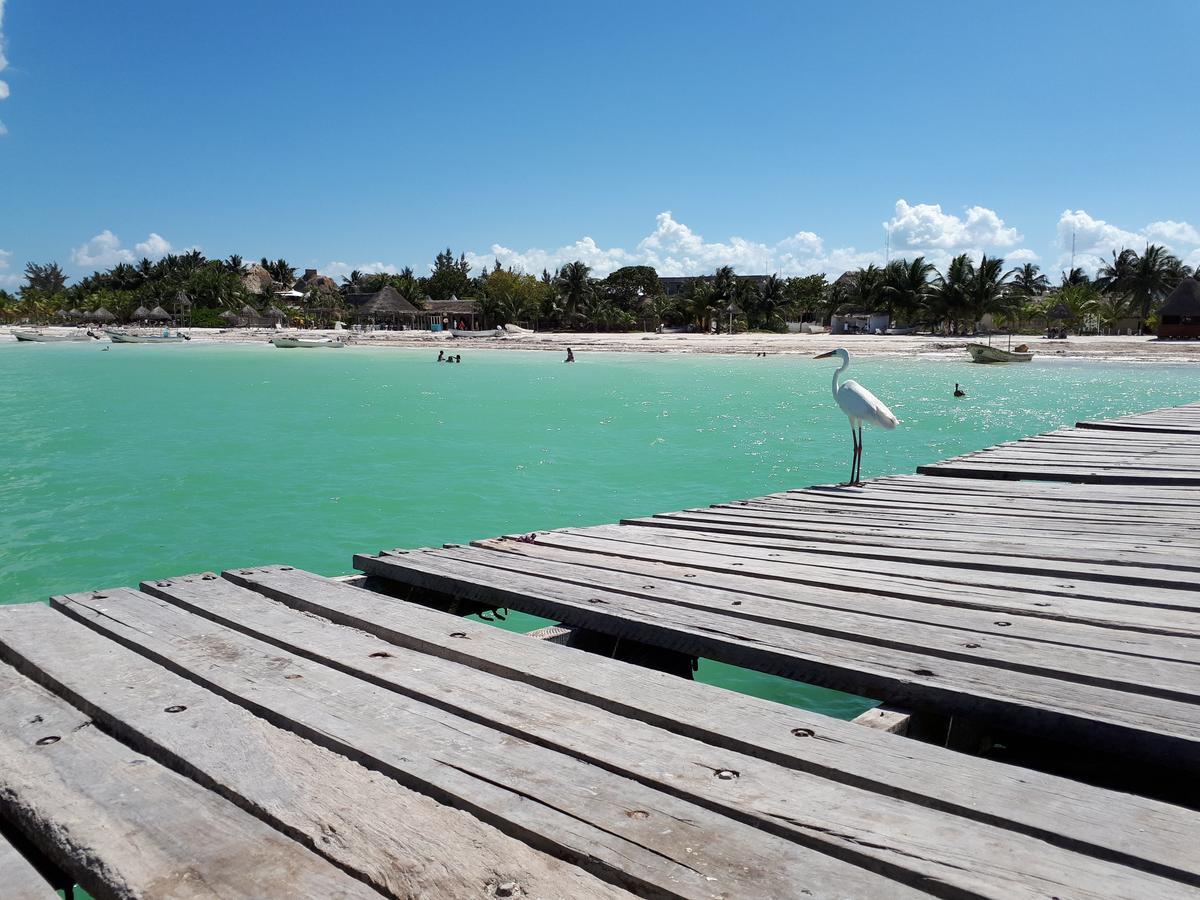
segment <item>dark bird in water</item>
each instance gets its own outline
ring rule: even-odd
[[[953,394],[955,398],[961,398],[966,396],[965,391],[961,389],[960,385],[956,382]]]

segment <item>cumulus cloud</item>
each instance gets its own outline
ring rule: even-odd
[[[7,289],[13,289],[17,287],[22,279],[20,274],[10,272],[10,259],[12,255],[11,251],[0,249],[0,288]]]
[[[1189,263],[1200,257],[1200,230],[1185,221],[1163,220],[1150,223],[1138,231],[1132,231],[1092,216],[1084,210],[1065,210],[1059,218],[1057,228],[1057,241],[1060,254],[1056,264],[1063,269],[1070,267],[1072,259],[1072,246],[1074,242],[1074,265],[1092,273],[1110,259],[1112,254],[1126,248],[1140,251],[1147,243],[1157,243],[1165,246]]]
[[[962,217],[944,212],[939,204],[910,204],[903,198],[896,202],[894,216],[883,225],[891,236],[892,245],[901,250],[943,251],[957,253],[1012,247],[1023,238],[1016,228],[1008,227],[1000,216],[993,210],[979,206],[968,207]]]
[[[131,263],[140,257],[160,258],[173,250],[171,243],[157,233],[151,232],[145,241],[135,244],[134,250],[123,247],[118,236],[106,229],[77,248],[73,248],[71,256],[72,262],[80,268],[103,269],[122,263]]]
[[[776,272],[783,275],[822,273],[836,277],[846,270],[884,261],[883,248],[862,251],[852,246],[828,248],[822,237],[813,231],[801,230],[770,244],[734,236],[722,241],[709,241],[667,211],[657,214],[654,228],[630,250],[619,247],[603,247],[590,236],[554,249],[530,248],[522,251],[494,243],[487,253],[466,253],[473,268],[491,266],[497,259],[503,265],[535,274],[577,259],[587,263],[599,277],[625,265],[650,265],[665,277],[709,273],[720,266],[730,265],[743,274]],[[895,251],[906,256],[924,255],[937,265],[945,265],[954,254],[967,252],[977,256],[985,250],[1002,250],[1021,241],[1021,235],[992,210],[977,205],[966,209],[961,217],[943,212],[939,205],[924,204],[912,205],[903,199],[897,201],[893,218],[884,225],[891,229]],[[1032,251],[1019,250],[1022,260],[1038,258]]]
[[[172,249],[171,243],[157,233],[151,232],[145,241],[135,244],[135,250],[139,256],[157,259],[167,255]]]
[[[1024,248],[1019,249],[1006,253],[1005,258],[1006,262],[1015,265],[1027,263],[1036,263],[1041,259],[1040,255],[1031,249]]]
[[[319,271],[324,274],[335,279],[341,278],[356,270],[366,274],[375,274],[379,273],[390,274],[398,274],[400,269],[391,263],[375,262],[361,263],[354,266],[341,261],[331,261]]]

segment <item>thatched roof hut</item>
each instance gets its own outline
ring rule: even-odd
[[[193,305],[190,296],[185,291],[181,290],[176,293],[175,301],[176,305],[183,309],[190,309]]]
[[[172,316],[160,304],[148,313],[147,318],[153,321],[165,322],[171,320]]]
[[[346,304],[352,309],[355,316],[360,319],[390,320],[403,319],[413,319],[419,314],[417,308],[405,298],[391,285],[386,285],[378,291],[371,293],[350,294],[345,297]]]
[[[248,304],[244,304],[239,313],[242,317],[259,318],[259,312]]]
[[[110,323],[116,321],[116,316],[102,306],[85,315],[84,318],[90,321]]]
[[[247,293],[258,295],[268,294],[272,291],[274,284],[273,276],[260,264],[251,265],[247,272],[242,278],[242,282]]]
[[[315,288],[322,287],[335,291],[339,289],[336,281],[331,277],[319,274],[316,269],[306,269],[304,275],[293,284],[293,289],[302,292],[306,292]]]
[[[69,317],[69,313],[63,308],[59,308],[55,313],[55,317],[59,319],[65,319]]]
[[[237,319],[238,315],[231,310],[225,310],[218,316],[222,319],[228,321],[232,321]]]
[[[78,308],[73,308],[68,311],[67,315],[72,318],[77,320],[84,318],[85,314]]]
[[[1060,302],[1050,309],[1047,313],[1047,318],[1051,320],[1064,321],[1070,320],[1074,317],[1072,312],[1065,302]]]
[[[1159,322],[1158,337],[1163,338],[1200,338],[1200,282],[1190,276],[1183,279],[1168,297],[1159,311]]]
[[[263,313],[264,317],[281,321],[287,319],[287,314],[276,306],[272,305]]]
[[[137,309],[134,310],[130,317],[133,320],[138,321],[150,318],[151,312],[148,308],[141,304]]]

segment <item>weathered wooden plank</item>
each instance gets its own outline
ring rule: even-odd
[[[884,650],[857,643],[756,623],[753,629],[741,628],[722,615],[568,585],[448,558],[443,551],[359,561],[370,573],[473,600],[519,609],[609,634],[878,698],[897,705],[985,717],[1021,731],[1054,735],[1058,739],[1144,756],[1187,768],[1200,764],[1200,706],[1091,686],[1073,685],[1012,671],[993,680],[973,664],[892,648]]]
[[[47,856],[96,897],[197,898],[274,896],[283,891],[294,897],[329,898],[379,897],[373,890],[214,793],[140,755],[92,726],[87,716],[6,666],[0,669],[0,810]]]
[[[742,568],[746,559],[774,560],[783,565],[795,562],[831,569],[859,570],[869,566],[890,574],[915,576],[929,580],[1084,597],[1120,603],[1200,611],[1200,586],[1177,573],[1143,570],[1128,574],[1120,567],[1074,563],[1050,563],[1041,567],[1019,560],[989,561],[984,550],[977,558],[969,554],[946,552],[939,558],[934,554],[876,548],[814,543],[804,547],[801,542],[759,537],[748,544],[732,536],[709,532],[673,532],[669,529],[614,525],[556,531],[554,536],[598,539],[614,543],[631,543],[699,550],[718,556],[736,555],[742,561],[727,564]]]
[[[1118,469],[1106,470],[1099,467],[1049,467],[1032,464],[1022,465],[1010,464],[958,463],[947,461],[941,463],[918,466],[918,473],[927,475],[969,478],[1000,478],[1136,485],[1145,484],[1165,484],[1200,485],[1200,473],[1193,475],[1130,469]]]
[[[694,509],[623,520],[621,524],[703,531],[717,531],[748,536],[788,537],[807,542],[843,543],[916,550],[937,553],[943,550],[977,553],[985,546],[990,557],[1015,557],[1038,560],[1043,566],[1049,560],[1089,563],[1100,559],[1103,564],[1185,572],[1200,573],[1200,560],[1166,552],[1160,549],[1110,548],[1099,558],[1096,543],[1085,540],[1058,539],[1052,544],[1021,542],[1018,536],[992,535],[960,529],[947,532],[928,531],[908,526],[838,525],[794,518],[764,517],[736,507],[713,509]]]
[[[1173,539],[1134,534],[1114,534],[1111,526],[1096,526],[1087,530],[1072,527],[1048,526],[1033,518],[1023,524],[1018,520],[968,516],[923,514],[920,510],[897,506],[888,512],[848,515],[844,509],[830,515],[825,506],[800,504],[788,507],[742,501],[708,508],[705,512],[720,511],[805,528],[819,534],[873,533],[888,534],[895,532],[934,539],[952,539],[991,538],[997,542],[1021,548],[1036,547],[1048,540],[1067,548],[1090,547],[1093,551],[1110,550],[1119,554],[1131,551],[1173,552],[1180,544],[1164,543]],[[1182,545],[1200,548],[1200,529],[1192,539],[1182,538]],[[688,510],[687,514],[698,514],[701,510]],[[1165,535],[1169,530],[1163,527],[1158,534]]]
[[[1126,656],[1086,646],[1060,644],[1050,648],[1045,642],[1011,637],[1011,620],[1002,628],[993,621],[986,634],[960,627],[878,619],[855,611],[826,608],[819,610],[770,597],[736,594],[704,584],[668,580],[637,573],[625,573],[536,558],[519,552],[482,555],[475,549],[448,550],[438,556],[577,586],[590,591],[610,591],[645,600],[716,613],[729,618],[728,628],[753,633],[760,624],[964,661],[980,665],[1188,702],[1200,702],[1200,666],[1182,662]]]
[[[10,843],[0,833],[0,883],[4,896],[10,900],[57,900],[58,895],[55,889],[46,881],[32,864]]]
[[[537,534],[538,546],[591,554],[617,562],[636,561],[670,567],[686,567],[679,577],[704,578],[709,573],[752,577],[775,583],[789,583],[825,589],[853,590],[880,596],[901,598],[954,609],[963,608],[990,611],[1004,614],[1013,613],[1068,622],[1080,622],[1124,631],[1171,635],[1187,639],[1200,637],[1200,631],[1194,611],[1112,603],[1104,599],[1064,596],[1066,582],[1048,583],[1058,594],[1030,589],[1017,590],[934,580],[926,577],[850,568],[831,568],[817,564],[781,563],[778,558],[757,559],[746,556],[733,557],[710,546],[680,548],[631,543],[614,546],[612,542],[588,536],[554,531]],[[475,541],[475,545],[511,551],[513,541]],[[355,566],[365,562],[372,558],[355,556]]]
[[[664,897],[781,896],[809,890],[815,895],[875,896],[895,890],[905,897],[917,892],[891,879],[910,870],[880,865],[886,876],[841,860],[868,861],[851,847],[834,857],[692,803],[644,783],[524,739],[513,733],[449,711],[444,698],[432,704],[423,688],[428,673],[416,671],[406,694],[383,687],[378,675],[368,681],[228,628],[141,593],[121,588],[96,601],[83,594],[53,600],[55,607],[275,724],[465,810],[503,830],[635,892]],[[725,769],[726,750],[693,759],[685,780],[719,781],[712,773]],[[322,626],[322,640],[336,648],[353,639],[353,632]],[[365,663],[389,671],[393,652],[377,642],[379,657],[361,654]]]
[[[537,851],[458,810],[447,808],[343,757],[281,729],[47,607],[33,604],[0,608],[0,659],[82,710],[110,734],[159,763],[192,778],[391,897],[492,898],[501,884],[519,885],[522,897],[556,898],[564,895],[612,898],[630,895],[564,862]],[[163,715],[163,710],[179,707],[183,714]]]
[[[231,584],[184,578],[154,589],[183,607],[275,645],[409,695],[417,694],[470,718],[482,720],[644,782],[668,786],[704,806],[750,820],[759,827],[807,840],[812,821],[797,809],[802,805],[819,805],[822,827],[848,837],[856,848],[870,842],[889,848],[874,864],[910,868],[911,875],[892,874],[916,885],[933,876],[966,890],[1008,894],[1061,888],[1061,869],[1070,869],[1073,890],[1106,892],[1112,886],[1105,874],[1108,868],[1047,848],[1045,844],[966,821],[955,824],[953,848],[942,846],[945,818],[891,800],[726,751],[712,759],[712,747],[630,720],[603,713],[585,703],[535,690],[514,694],[496,692],[494,679],[472,668],[407,649],[393,647],[389,657],[373,656],[383,644],[376,638],[355,632],[330,634],[331,626]],[[739,776],[725,779],[711,777],[720,762]],[[940,853],[937,868],[912,859]],[[1009,858],[999,866],[991,856],[1001,844]],[[946,871],[970,866],[974,874],[969,880]],[[845,853],[849,847],[837,841],[828,851]]]
[[[915,600],[904,587],[895,595],[867,593],[847,584],[819,586],[694,569],[686,566],[560,549],[547,544],[510,541],[488,541],[479,545],[535,561],[544,560],[597,570],[599,579],[626,574],[647,580],[641,583],[674,582],[685,585],[703,584],[724,596],[729,603],[748,596],[775,600],[820,611],[829,610],[850,612],[881,619],[871,630],[887,630],[893,622],[913,622],[965,631],[973,635],[1004,636],[1047,645],[1044,651],[1051,655],[1058,646],[1090,648],[1153,659],[1170,659],[1195,664],[1200,663],[1200,640],[1160,634],[1147,634],[1124,629],[1096,626],[1063,614],[1063,618],[1049,618],[1030,615],[1018,608],[951,606],[947,608],[923,595]],[[1038,612],[1064,613],[1056,606],[1038,608]]]
[[[595,656],[581,663],[576,652],[413,604],[408,604],[287,567],[275,566],[226,572],[224,577],[296,609],[371,633],[392,644],[459,662],[508,680],[583,700],[597,707],[715,745],[964,817],[992,823],[1103,858],[1113,858],[1200,885],[1200,864],[1192,836],[1200,821],[1200,814],[1132,795],[1116,794],[1034,771],[1019,769],[860,728],[852,724]]]

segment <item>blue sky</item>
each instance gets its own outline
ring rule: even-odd
[[[1196,88],[1200,5],[1190,0],[1131,2],[706,3],[702,2],[407,4],[379,0],[244,2],[0,0],[4,44],[0,117],[0,287],[14,287],[26,260],[58,260],[75,275],[134,256],[197,246],[212,256],[278,257],[337,275],[352,268],[427,267],[442,247],[535,270],[578,256],[602,272],[629,263],[654,263],[664,275],[708,271],[728,261],[740,271],[831,272],[882,258],[888,229],[894,255],[926,254],[939,263],[960,251],[997,253],[1058,272],[1076,234],[1078,260],[1088,265],[1120,244],[1165,243],[1191,262],[1200,261]]]

